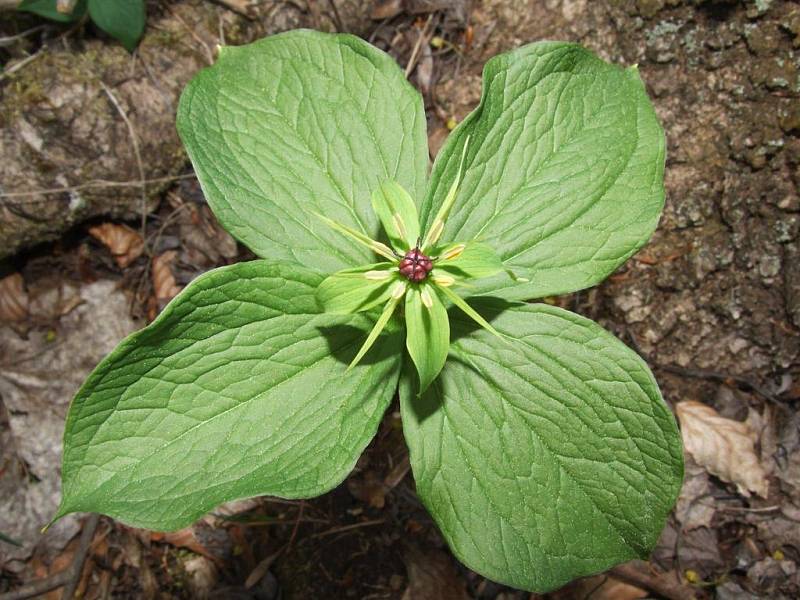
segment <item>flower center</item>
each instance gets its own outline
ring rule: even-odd
[[[419,246],[407,252],[399,264],[399,272],[408,279],[413,282],[419,282],[425,279],[433,268],[433,263],[431,259],[420,251]]]

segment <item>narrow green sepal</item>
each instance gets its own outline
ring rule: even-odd
[[[436,378],[444,365],[449,351],[450,335],[449,319],[444,305],[436,292],[436,286],[424,283],[410,288],[406,294],[405,313],[407,333],[406,344],[409,353],[417,369],[420,381],[419,393],[422,394]]]
[[[401,298],[403,293],[398,286],[401,286],[404,291],[406,284],[402,282],[397,282],[391,288],[391,297],[367,338],[360,349],[357,354],[348,366],[346,371],[349,371],[357,365],[374,343],[389,321],[397,306]]]
[[[418,212],[413,200],[406,190],[398,183],[394,181],[386,181],[372,193],[371,202],[374,210],[381,222],[391,244],[401,254],[416,246],[420,236]]]
[[[467,149],[469,145],[469,135],[464,144],[457,174],[452,184],[444,201],[436,215],[425,237],[422,247],[423,251],[436,244],[440,238],[444,227],[444,224],[454,204],[458,192],[463,170]]]
[[[478,313],[462,298],[457,294],[451,290],[445,287],[439,287],[438,289],[456,306],[476,322],[482,327],[499,338],[504,340],[508,340],[501,334]]]
[[[371,239],[366,235],[316,212],[312,211],[310,212],[330,227],[341,234],[357,242],[391,261],[398,261],[398,259],[389,247],[378,241]]]
[[[328,313],[349,314],[368,310],[389,300],[391,296],[391,284],[399,279],[399,274],[396,265],[389,263],[378,263],[340,271],[326,278],[317,289],[316,297],[321,307]]]
[[[452,244],[444,248],[441,252],[435,266],[437,270],[443,270],[457,277],[479,278],[492,276],[504,270],[504,266],[500,257],[489,245],[474,240],[466,243]]]

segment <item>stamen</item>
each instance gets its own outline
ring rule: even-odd
[[[406,291],[406,283],[399,280],[395,285],[391,293],[391,297],[396,300],[402,297]]]
[[[423,287],[420,294],[420,297],[424,306],[429,309],[433,307],[433,300],[430,293],[429,289],[427,287]]]
[[[369,280],[377,281],[381,281],[390,278],[392,274],[392,270],[371,270],[364,273],[364,277]]]
[[[441,287],[448,287],[452,286],[455,282],[455,278],[449,275],[442,274],[440,275],[436,275],[432,276],[432,281],[437,285]]]
[[[407,239],[407,232],[404,221],[403,221],[402,217],[399,213],[395,213],[392,217],[396,228],[398,232],[403,239]]]
[[[433,245],[437,242],[443,231],[444,225],[443,221],[437,218],[437,219],[432,226],[426,242],[425,247],[429,247]]]
[[[389,247],[382,243],[377,241],[373,240],[370,245],[371,249],[378,254],[393,261],[395,260],[394,252]]]
[[[440,259],[444,261],[456,259],[464,252],[466,245],[462,243],[454,246],[447,250],[441,255]]]

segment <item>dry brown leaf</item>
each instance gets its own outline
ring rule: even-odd
[[[379,20],[388,19],[398,15],[403,11],[403,4],[402,0],[375,0],[375,4],[369,17],[374,20]]]
[[[158,302],[159,310],[163,308],[166,304],[180,292],[182,288],[177,283],[171,269],[171,265],[177,255],[177,251],[171,250],[153,258],[152,265],[152,278],[155,296]]]
[[[438,127],[431,132],[428,137],[429,152],[431,159],[435,159],[450,132],[446,127]]]
[[[140,256],[144,249],[143,241],[139,233],[126,226],[112,223],[104,223],[88,228],[89,233],[108,248],[120,268],[125,268]]]
[[[765,470],[755,451],[757,436],[747,423],[743,423],[722,417],[714,409],[696,401],[685,401],[676,404],[676,411],[680,421],[684,448],[690,453],[697,463],[724,481],[734,483],[741,494],[747,498],[753,492],[765,499],[768,493],[768,484]]]
[[[0,322],[13,323],[17,323],[26,320],[29,314],[29,300],[28,295],[24,288],[24,284],[22,276],[18,273],[14,273],[1,279],[0,280]]]
[[[708,471],[694,462],[689,456],[686,461],[683,485],[675,509],[675,517],[681,525],[682,531],[690,531],[699,527],[710,527],[716,511],[714,500],[711,493]]]
[[[603,600],[638,600],[649,597],[649,593],[645,590],[605,574],[603,574],[579,579],[548,595],[553,600],[575,600],[580,599]]]
[[[178,548],[184,548],[200,555],[210,558],[214,558],[213,554],[200,542],[196,535],[195,527],[191,526],[180,530],[172,532],[154,532],[151,537],[153,541],[165,543]]]
[[[408,573],[409,583],[401,600],[468,600],[469,597],[465,590],[463,581],[457,575],[451,558],[443,552],[436,550],[423,552],[414,546],[409,545],[404,553],[403,559]]]

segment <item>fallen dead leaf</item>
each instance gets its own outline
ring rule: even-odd
[[[156,542],[162,542],[178,548],[184,548],[193,552],[196,554],[205,556],[209,558],[214,558],[208,549],[197,538],[194,526],[192,526],[176,531],[163,533],[154,531],[151,535],[151,539]]]
[[[24,288],[24,282],[22,276],[18,273],[17,272],[0,279],[0,322],[11,323],[18,323],[26,320],[29,314],[29,298],[27,293]]]
[[[158,303],[159,311],[173,298],[183,289],[176,282],[171,266],[177,255],[177,251],[171,250],[153,258],[152,265],[152,278],[155,297]]]
[[[696,464],[691,457],[687,457],[683,485],[675,509],[675,517],[680,522],[682,531],[690,531],[699,527],[709,527],[716,512],[707,470]]]
[[[444,553],[436,550],[424,552],[413,546],[409,545],[404,553],[403,558],[408,574],[409,583],[403,595],[402,600],[468,600],[469,597],[465,591],[463,582],[456,573],[451,559]]]
[[[219,578],[219,572],[213,561],[203,556],[197,556],[188,559],[183,563],[183,567],[188,577],[188,585],[192,593],[192,597],[201,600],[208,598],[210,593],[215,586]]]
[[[143,253],[144,247],[143,241],[139,233],[128,227],[123,225],[112,223],[104,223],[89,228],[88,232],[108,248],[120,268],[125,268],[135,260]]]
[[[438,127],[431,132],[428,137],[429,151],[431,159],[435,159],[444,143],[450,132],[446,127]]]
[[[374,508],[383,508],[385,505],[385,498],[386,490],[383,482],[375,471],[369,470],[361,477],[355,477],[347,479],[347,487],[352,496]]]
[[[649,593],[645,590],[617,579],[606,574],[599,575],[582,578],[550,594],[551,600],[571,600],[587,598],[594,600],[637,600],[648,597]]]
[[[402,0],[376,0],[370,15],[370,18],[374,20],[379,20],[388,19],[398,15],[403,11],[403,4]]]
[[[765,470],[755,450],[756,434],[748,424],[721,417],[714,409],[697,401],[684,401],[676,404],[676,411],[680,422],[684,447],[690,453],[697,463],[724,481],[735,484],[738,490],[743,496],[748,497],[753,492],[765,499],[768,493],[768,484]]]

